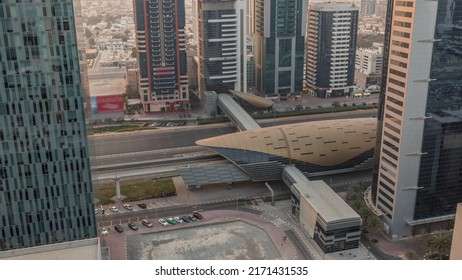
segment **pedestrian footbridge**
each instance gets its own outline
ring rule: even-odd
[[[259,124],[235,101],[231,95],[225,94],[219,94],[217,104],[219,107],[236,126],[242,131],[247,131],[256,129],[261,128]]]

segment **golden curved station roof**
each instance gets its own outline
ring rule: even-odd
[[[283,157],[310,163],[322,166],[332,166],[340,164],[374,148],[376,135],[376,119],[372,118],[359,118],[353,119],[330,120],[301,123],[263,128],[250,131],[239,132],[210,138],[197,141],[196,144],[201,146],[221,148],[231,148],[259,152]]]
[[[262,97],[247,93],[230,90],[230,92],[234,95],[235,95],[249,103],[251,105],[258,108],[268,108],[272,106],[273,106],[274,102],[271,100],[266,99]]]

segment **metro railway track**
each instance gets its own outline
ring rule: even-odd
[[[159,167],[177,165],[185,165],[185,166],[194,164],[194,165],[205,162],[210,163],[211,161],[215,162],[229,162],[218,155],[202,155],[204,156],[183,157],[171,158],[159,160],[155,160],[139,162],[129,162],[122,164],[116,164],[100,166],[92,166],[92,172],[104,172],[115,171],[136,169],[140,168],[149,167]]]

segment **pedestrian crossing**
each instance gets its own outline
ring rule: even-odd
[[[157,208],[168,207],[180,205],[180,203],[174,200],[167,199],[165,200],[157,201],[148,204],[148,207],[152,209],[153,208]]]
[[[278,227],[286,226],[287,224],[287,222],[280,218],[278,218],[276,219],[271,221],[271,223],[272,223]]]

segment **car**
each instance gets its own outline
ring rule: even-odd
[[[96,208],[95,211],[96,216],[100,211],[102,209]]]
[[[120,225],[115,225],[114,228],[117,232],[122,233],[124,230],[122,226]]]
[[[103,227],[101,235],[102,233],[103,236],[108,235],[108,229],[104,227]]]
[[[189,215],[188,218],[189,220],[194,222],[194,221],[198,220],[192,215]]]
[[[164,219],[159,219],[159,223],[164,226],[167,226],[168,224],[166,220]]]
[[[138,202],[140,203],[137,203],[137,206],[143,209],[146,209],[147,207],[148,206],[144,203],[142,202]]]
[[[189,223],[190,221],[187,216],[182,216],[181,218],[184,222]]]
[[[116,206],[112,206],[108,208],[110,209],[109,210],[113,212],[114,213],[118,213],[119,211],[117,207]]]
[[[194,217],[200,220],[201,219],[203,219],[203,217],[199,212],[195,211],[194,210],[193,215]]]
[[[178,224],[177,223],[177,221],[173,218],[167,218],[167,222],[172,225]]]
[[[151,228],[153,225],[151,221],[146,219],[143,219],[141,222],[143,225],[149,228]]]
[[[128,223],[128,227],[133,230],[135,231],[138,230],[138,226],[133,222],[129,222],[131,223]]]
[[[126,210],[131,211],[133,210],[133,207],[129,204],[123,204],[123,206]]]
[[[183,223],[183,220],[179,217],[174,217],[175,221],[180,224],[181,223]]]

